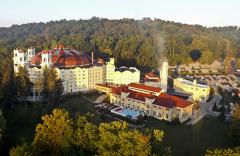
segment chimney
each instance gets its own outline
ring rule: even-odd
[[[168,79],[168,64],[167,60],[163,60],[162,63],[160,71],[160,76],[161,88],[165,90],[165,92],[167,92],[168,82],[167,83]]]
[[[92,55],[94,55],[92,51],[91,54],[91,58],[92,64],[93,66],[94,60],[94,56]]]

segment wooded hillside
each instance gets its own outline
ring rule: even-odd
[[[143,66],[155,68],[158,64],[159,56],[166,56],[171,64],[192,62],[192,58],[189,54],[192,50],[201,52],[201,56],[199,60],[202,63],[210,63],[216,59],[222,59],[227,56],[232,57],[240,57],[240,30],[236,27],[232,26],[226,27],[220,27],[208,28],[197,25],[189,25],[154,19],[145,18],[141,20],[127,19],[115,20],[111,20],[94,17],[89,20],[69,20],[53,21],[45,23],[32,23],[20,25],[14,25],[8,28],[0,28],[0,53],[9,56],[13,49],[18,48],[27,48],[31,46],[36,48],[37,51],[56,47],[58,44],[62,43],[66,46],[87,52],[94,51],[96,56],[104,56],[105,53],[115,57],[117,61],[118,65],[126,64],[130,65]],[[5,57],[5,55],[1,55],[1,57]]]

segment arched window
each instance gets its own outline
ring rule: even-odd
[[[156,112],[154,110],[153,112],[153,116],[156,116]]]
[[[168,114],[167,115],[166,113],[165,118],[168,119]]]

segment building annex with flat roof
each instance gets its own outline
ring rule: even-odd
[[[206,85],[198,84],[196,80],[192,81],[194,82],[181,78],[178,78],[174,79],[174,88],[179,91],[182,91],[187,93],[191,93],[192,95],[192,99],[196,101],[206,102],[208,100],[210,92],[210,86]]]
[[[140,81],[140,70],[134,67],[129,67],[129,68],[124,66],[122,67],[117,68],[115,67],[115,63],[114,58],[109,58],[111,59],[107,62],[106,63],[106,82],[107,84],[122,85],[127,85],[131,83],[136,83]]]

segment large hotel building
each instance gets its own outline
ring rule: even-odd
[[[14,70],[16,74],[20,66],[26,68],[31,82],[35,83],[43,74],[43,70],[45,66],[55,68],[59,77],[62,81],[64,89],[64,93],[71,93],[95,89],[95,84],[107,84],[105,83],[116,85],[126,85],[131,83],[140,81],[140,71],[133,67],[128,68],[124,67],[117,69],[115,67],[113,58],[111,58],[109,62],[104,63],[103,61],[94,60],[92,52],[92,57],[81,51],[78,51],[74,49],[65,48],[62,44],[60,47],[48,50],[44,50],[36,54],[35,53],[35,49],[29,49],[25,52],[21,50],[14,50],[14,55],[13,59],[14,63]]]
[[[82,91],[96,88],[95,87],[95,84],[103,84],[107,81],[105,80],[106,74],[106,68],[104,63],[100,63],[96,61],[85,53],[72,49],[62,47],[58,47],[60,48],[56,48],[49,50],[45,50],[40,52],[35,55],[35,49],[30,49],[26,52],[19,50],[14,50],[14,58],[13,56],[14,64],[14,70],[17,74],[19,66],[25,67],[27,69],[29,77],[31,82],[35,83],[42,76],[44,67],[46,66],[55,68],[59,77],[62,81],[64,89],[64,93],[69,93]]]

